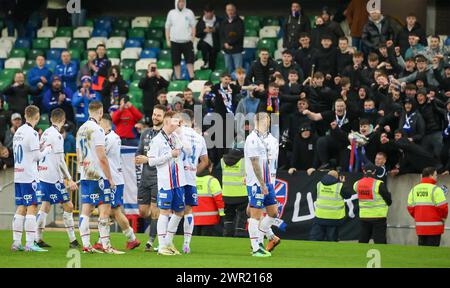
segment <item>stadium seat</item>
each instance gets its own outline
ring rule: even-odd
[[[134,68],[130,69],[131,68],[123,68],[121,71],[122,79],[123,77],[124,81],[129,81],[131,80],[132,76],[134,73]]]
[[[14,48],[22,48],[29,49],[31,45],[29,40],[25,38],[17,38],[14,45]]]
[[[215,84],[219,83],[220,82],[220,78],[221,76],[224,72],[224,70],[216,70],[212,72],[210,77],[210,81],[214,83]]]
[[[150,49],[143,49],[140,55],[141,60],[142,59],[151,58],[157,58],[157,54],[154,50]]]
[[[142,50],[142,48],[138,48],[132,47],[134,48],[125,48],[123,51],[122,49],[120,57],[123,61],[123,59],[139,59],[139,56]]]
[[[146,32],[146,38],[149,39],[156,39],[163,40],[165,37],[164,32],[161,28],[157,28],[153,27],[151,28],[149,28]]]
[[[114,29],[126,29],[130,28],[130,22],[128,18],[118,18],[114,20],[113,19],[112,25]]]
[[[135,66],[137,61],[136,59],[122,59],[121,64],[121,68],[128,69],[132,69],[133,71],[135,70]],[[131,78],[131,75],[130,76]]]
[[[259,37],[262,38],[277,38],[280,28],[279,26],[266,26],[259,30]]]
[[[0,60],[4,60],[4,59],[8,58],[9,52],[8,52],[5,50],[0,49]]]
[[[111,37],[125,37],[126,39],[127,35],[127,30],[118,28],[114,28],[110,34]]]
[[[94,21],[91,19],[86,19],[85,24],[85,26],[90,27],[93,29],[94,27]]]
[[[225,68],[225,62],[224,55],[223,53],[219,53],[217,54],[216,63],[216,70],[224,70]]]
[[[194,80],[189,83],[188,88],[190,88],[194,93],[198,93],[201,92],[202,88],[204,87],[205,83],[209,81],[209,79],[205,80]]]
[[[19,70],[17,69],[8,69],[6,68],[1,71],[0,72],[0,79],[10,81],[12,81],[14,78],[15,73]]]
[[[53,39],[52,39],[50,43],[50,48],[54,48],[67,49],[70,38],[62,37],[57,37]]]
[[[26,70],[24,69],[28,70],[32,68],[36,65],[35,60],[29,59],[25,61],[22,69],[23,69]]]
[[[44,27],[40,28],[37,32],[37,37],[40,38],[53,38],[55,37],[56,29],[58,28],[54,27],[50,27]]]
[[[96,49],[97,45],[101,44],[105,44],[106,45],[107,38],[103,37],[92,37],[94,38],[90,38],[87,43],[87,49]]]
[[[244,48],[256,48],[257,46],[257,45],[259,38],[257,37],[246,37],[248,36],[244,37]]]
[[[109,58],[110,61],[112,66],[118,65],[119,67],[121,63],[121,59],[119,58]]]
[[[285,50],[281,49],[277,49],[274,53],[274,60],[276,60],[277,61],[282,59],[282,52]]]
[[[279,38],[281,39],[278,39],[277,44],[277,49],[282,50],[283,48],[283,38]],[[351,39],[351,35],[350,38],[349,43],[352,43]]]
[[[174,98],[179,94],[183,94],[183,91],[168,91],[167,96],[168,103],[171,105],[174,104]]]
[[[169,93],[171,91],[184,91],[187,87],[189,83],[189,81],[183,80],[174,80],[169,83],[168,89]]]
[[[82,51],[78,49],[71,48],[68,50],[70,54],[72,59],[75,60],[79,60],[77,61],[81,60]]]
[[[255,18],[251,18],[251,15],[250,17],[246,17],[244,21],[245,28],[252,29],[258,31],[260,28],[260,22],[259,20]]]
[[[141,39],[143,41],[145,38],[145,28],[137,27],[136,28],[132,28],[128,30],[128,38],[134,38]]]
[[[32,48],[35,49],[49,49],[50,47],[50,40],[46,38],[37,38],[32,40]]]
[[[133,81],[139,81],[146,76],[147,72],[147,70],[145,69],[143,70],[137,70],[133,73],[132,80]]]
[[[155,39],[146,39],[144,42],[144,48],[156,48],[160,49],[161,47],[161,42],[159,40]]]
[[[57,61],[53,60],[46,60],[45,64],[47,68],[53,72],[57,64]]]
[[[0,38],[0,50],[6,51],[7,53],[8,55],[12,49],[15,40],[14,39],[14,38],[7,37],[4,37]]]
[[[204,60],[203,59],[199,59],[195,61],[193,65],[194,67],[194,71],[202,70],[202,68],[205,64]]]
[[[271,17],[264,17],[262,21],[262,25],[263,27],[266,26],[280,26],[280,22],[277,18]]]
[[[148,28],[151,20],[151,17],[137,17],[132,20],[131,25],[132,28],[138,28],[136,27],[143,28]]]
[[[153,17],[150,23],[150,27],[153,28],[164,28],[165,26],[166,19],[165,16],[156,16],[154,17]]]
[[[55,36],[58,37],[67,37],[71,38],[73,33],[73,27],[58,27],[57,31]]]
[[[135,39],[130,39],[126,40],[123,47],[126,48],[131,48],[142,47],[142,42],[138,39],[140,38],[133,38]]]
[[[109,32],[107,30],[99,29],[94,29],[91,35],[93,37],[104,37],[108,38],[109,36]]]
[[[4,79],[0,79],[0,91],[2,91],[7,88],[7,87],[11,85],[11,81]],[[3,108],[7,111],[9,109],[5,109],[5,105]],[[7,104],[6,101],[5,104]]]
[[[256,56],[256,48],[244,48],[243,61],[245,63],[251,63],[255,60]]]
[[[141,59],[136,62],[135,70],[137,71],[140,70],[144,70],[148,69],[148,66],[152,63],[157,63],[157,59],[155,58],[148,58],[146,59]]]
[[[170,60],[165,60],[160,59],[157,63],[157,67],[160,69],[171,69],[173,68],[172,61]]]
[[[123,48],[123,45],[125,41],[123,37],[112,37],[108,39],[106,43],[106,47],[107,49],[114,48],[119,48],[119,49]]]
[[[83,38],[81,39],[89,38],[91,37],[91,33],[92,33],[93,29],[92,27],[82,26],[78,27],[73,31],[73,37],[76,38]]]
[[[204,70],[198,70],[194,72],[195,76],[195,80],[209,80],[212,73],[212,70],[208,69]]]
[[[51,60],[55,60],[53,61],[59,62],[61,58],[61,50],[59,49],[49,49],[46,54],[46,59]]]
[[[9,58],[22,58],[26,59],[26,55],[27,53],[25,49],[15,49],[11,50],[11,51],[9,55]]]
[[[165,80],[170,81],[172,79],[173,73],[173,69],[169,68],[171,69],[163,69],[165,68],[160,69],[159,65],[158,68],[158,70],[162,78],[163,77]]]
[[[86,41],[83,39],[72,39],[69,43],[69,48],[85,50],[86,48]]]
[[[107,50],[107,54],[108,58],[119,58],[120,60],[121,49],[119,48],[108,48]]]
[[[250,28],[247,28],[246,26],[245,31],[245,37],[258,37],[258,30]]]
[[[10,58],[6,60],[4,65],[5,69],[22,69],[23,67],[24,61],[25,63],[25,58]]]
[[[271,39],[260,39],[257,44],[257,48],[259,49],[264,48],[268,49],[272,56],[276,49],[276,42],[275,42]]]
[[[103,19],[99,18],[101,19],[96,19],[94,22],[94,29],[98,29],[103,30],[110,32],[112,29],[112,24],[110,20],[106,19]]]
[[[158,57],[159,60],[162,60],[171,61],[171,51],[166,49],[161,49],[163,50],[160,50]]]

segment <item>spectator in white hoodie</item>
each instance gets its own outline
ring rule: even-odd
[[[175,0],[175,9],[169,11],[165,25],[167,46],[171,48],[172,56],[172,60],[174,67],[176,80],[181,78],[181,55],[183,55],[185,60],[186,61],[190,79],[194,79],[194,70],[193,66],[194,60],[194,55],[193,40],[196,34],[196,22],[194,14],[190,9],[186,8],[186,0]]]

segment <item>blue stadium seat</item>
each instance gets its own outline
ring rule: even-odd
[[[450,36],[448,36],[445,42],[445,46],[450,46]]]
[[[244,65],[246,64],[250,64],[255,60],[256,54],[256,48],[244,48],[243,61]]]
[[[46,54],[46,59],[51,60],[55,60],[53,61],[59,62],[61,57],[61,49],[49,49]]]
[[[0,69],[3,70],[4,68],[5,59],[0,59]]]
[[[45,65],[49,70],[54,71],[55,68],[57,64],[57,61],[53,60],[46,60]]]
[[[14,48],[22,48],[29,49],[31,46],[30,40],[26,38],[17,38],[16,42],[15,40]]]
[[[145,49],[141,52],[140,57],[141,58],[157,58],[157,53],[151,49]]]
[[[112,31],[112,24],[110,20],[106,19],[103,19],[99,18],[101,19],[96,19],[94,23],[94,29],[98,29],[103,30],[110,32]]]
[[[109,32],[107,30],[99,29],[94,29],[92,33],[91,37],[104,37],[108,38],[109,36]]]
[[[124,44],[124,48],[143,47],[142,46],[142,41],[141,41],[138,39],[127,39],[125,43]]]

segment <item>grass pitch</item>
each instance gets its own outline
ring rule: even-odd
[[[144,252],[144,244],[147,240],[148,235],[136,234],[142,243],[140,247],[123,255],[87,254],[81,254],[81,268],[110,267],[187,268],[201,267],[212,268],[216,267],[235,268],[253,267],[258,268],[307,267],[343,267],[366,268],[369,260],[366,253],[371,249],[379,249],[381,259],[381,267],[385,268],[392,267],[450,267],[450,248],[437,247],[423,247],[388,245],[371,245],[352,243],[335,243],[292,241],[284,240],[275,250],[270,258],[256,258],[250,256],[250,243],[248,239],[203,237],[193,237],[191,246],[192,254],[177,256],[160,256],[153,252]],[[13,234],[9,231],[0,231],[0,267],[37,267],[42,268],[47,267],[64,268],[70,259],[66,256],[68,251],[68,240],[65,232],[46,232],[44,236],[46,242],[53,246],[45,253],[10,252]],[[113,245],[121,250],[125,244],[125,237],[119,233],[113,233],[111,237]],[[182,236],[176,236],[175,241],[176,246],[181,250],[182,242]],[[92,232],[91,241],[95,240],[98,234]]]

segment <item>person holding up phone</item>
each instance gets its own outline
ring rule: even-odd
[[[163,77],[160,74],[156,63],[149,64],[146,76],[141,79],[138,86],[143,92],[143,96],[142,101],[146,122],[152,125],[151,117],[153,108],[158,102],[157,97],[160,91],[168,88],[169,82]]]

